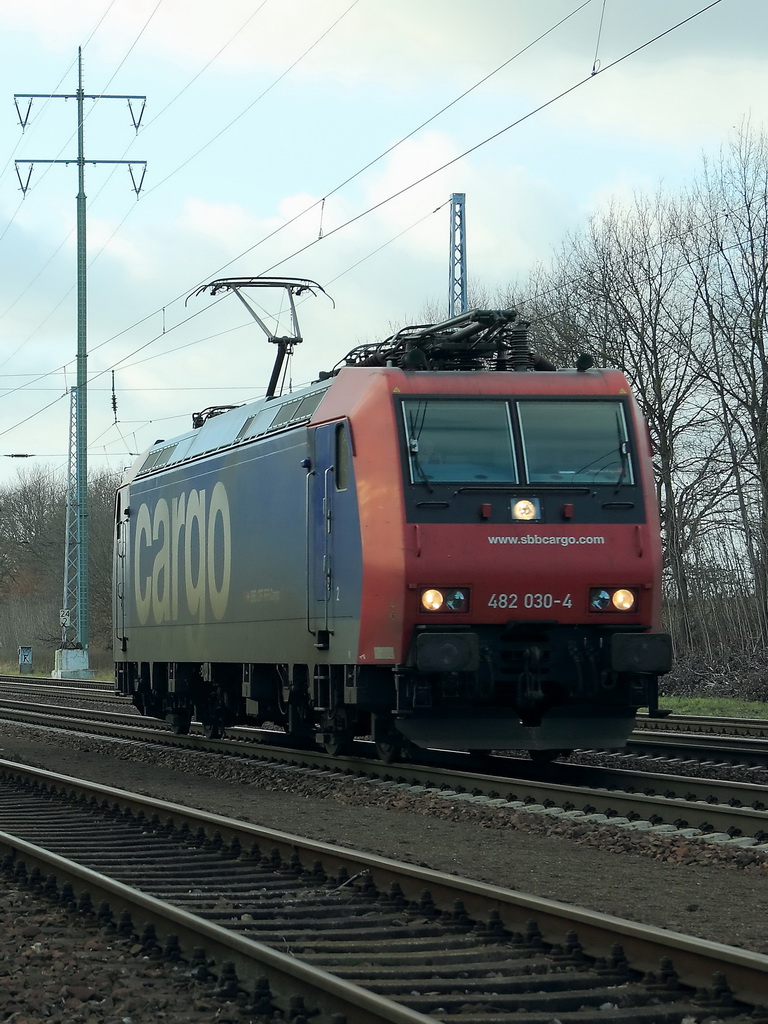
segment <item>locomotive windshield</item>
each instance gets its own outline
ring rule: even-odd
[[[517,403],[520,424],[527,481],[531,483],[633,483],[627,430],[622,403],[614,401],[550,401],[522,401]]]
[[[613,400],[591,401],[561,399],[535,400],[464,400],[420,398],[402,401],[410,479],[412,483],[579,484],[634,484],[623,403]],[[521,450],[516,456],[512,416],[516,418]]]
[[[404,409],[411,482],[445,482],[484,481],[517,483],[518,477],[513,447],[508,403],[499,401],[422,400],[404,402]]]

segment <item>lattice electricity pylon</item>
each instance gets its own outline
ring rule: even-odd
[[[465,194],[455,194],[451,195],[451,225],[450,248],[449,287],[449,308],[448,315],[449,319],[459,315],[467,311],[466,252],[465,221],[464,214]]]
[[[62,648],[73,648],[78,641],[79,605],[79,581],[80,559],[78,527],[78,501],[77,446],[77,425],[78,419],[77,396],[77,387],[71,387],[70,425],[67,472],[64,584],[62,605],[60,616]]]
[[[85,100],[127,99],[134,130],[138,133],[146,102],[146,96],[86,94],[83,87],[82,48],[78,48],[78,87],[74,94],[16,94],[14,98],[22,130],[29,124],[32,103],[35,98],[49,100],[59,98],[74,100],[77,120],[77,157],[15,161],[22,193],[27,192],[34,163],[76,165],[78,170],[78,190],[76,202],[77,308],[77,388],[72,397],[72,430],[76,441],[70,440],[70,457],[68,466],[66,555],[63,609],[61,613],[63,648],[81,648],[87,656],[89,627],[88,530],[87,413],[87,264],[85,164],[127,164],[137,199],[142,187],[146,165],[145,161],[86,159],[84,142]],[[20,163],[30,165],[26,178],[19,170]],[[134,172],[134,167],[142,168],[141,173]],[[82,671],[82,661],[77,671]]]

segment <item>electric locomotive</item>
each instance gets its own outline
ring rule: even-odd
[[[211,408],[195,415],[189,433],[154,445],[128,470],[116,496],[114,563],[114,638],[117,686],[145,714],[166,719],[182,734],[196,716],[209,736],[220,736],[229,725],[274,723],[298,743],[320,743],[333,753],[348,749],[355,736],[372,736],[383,759],[392,760],[415,746],[476,751],[523,749],[542,760],[576,748],[623,747],[639,707],[657,708],[657,679],[671,667],[671,637],[660,631],[661,543],[647,428],[623,374],[594,367],[586,356],[572,369],[558,370],[528,351],[526,325],[514,311],[472,311],[439,324],[405,328],[381,344],[360,346],[313,384],[288,394],[277,395],[280,367],[299,339],[293,296],[319,287],[310,281],[252,278],[214,281],[210,291],[235,291],[278,349],[266,398],[244,406]],[[276,339],[247,300],[248,287],[284,287],[294,316],[294,334]]]

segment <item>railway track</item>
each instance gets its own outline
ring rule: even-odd
[[[635,729],[626,748],[645,756],[674,756],[675,752],[696,753],[704,744],[709,752],[727,754],[742,759],[753,757],[760,764],[768,764],[768,719],[720,718],[712,716],[695,716],[668,714],[653,716],[641,712],[637,716]],[[10,694],[18,690],[43,696],[58,696],[79,697],[86,700],[114,700],[119,704],[128,705],[127,699],[116,693],[113,681],[102,680],[72,680],[24,675],[0,675],[0,688],[6,686]]]
[[[238,740],[210,740],[201,735],[175,736],[161,724],[132,713],[55,707],[0,698],[0,716],[12,721],[115,739],[211,753],[224,757],[265,759],[278,769],[322,772],[342,787],[345,779],[365,779],[416,791],[428,790],[444,800],[468,800],[517,811],[579,821],[584,826],[609,824],[615,828],[668,834],[695,841],[768,851],[768,789],[764,772],[758,772],[761,782],[738,781],[580,765],[537,766],[522,758],[487,758],[484,772],[472,771],[468,759],[447,762],[439,756],[434,764],[401,764],[384,766],[370,756],[334,758],[324,753],[265,744],[263,732],[254,740],[249,730],[232,730]],[[742,774],[748,778],[751,770],[745,765]]]
[[[550,1020],[654,1022],[752,1014],[768,993],[768,957],[368,855],[7,762],[0,762],[0,848],[5,872],[76,909],[96,925],[134,936],[149,955],[181,956],[200,965],[218,987],[263,1013],[320,1013],[323,1020],[409,1024],[436,1020],[477,1024]]]
[[[713,716],[666,715],[659,717],[650,717],[645,714],[637,715],[636,734],[652,733],[660,735],[669,734],[683,734],[699,736],[736,737],[747,737],[753,739],[768,738],[768,719],[721,718]]]

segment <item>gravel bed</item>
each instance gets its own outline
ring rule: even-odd
[[[0,723],[0,757],[139,792],[288,832],[374,853],[768,954],[768,857],[764,852],[653,833],[630,832],[605,824],[587,824],[401,790],[383,790],[355,780],[307,776],[237,758],[149,748],[130,742],[115,742]],[[156,964],[128,943],[114,942],[0,879],[0,1021],[18,1024],[134,1024],[264,1020],[238,1004],[213,996],[210,986],[199,986],[186,965]]]

